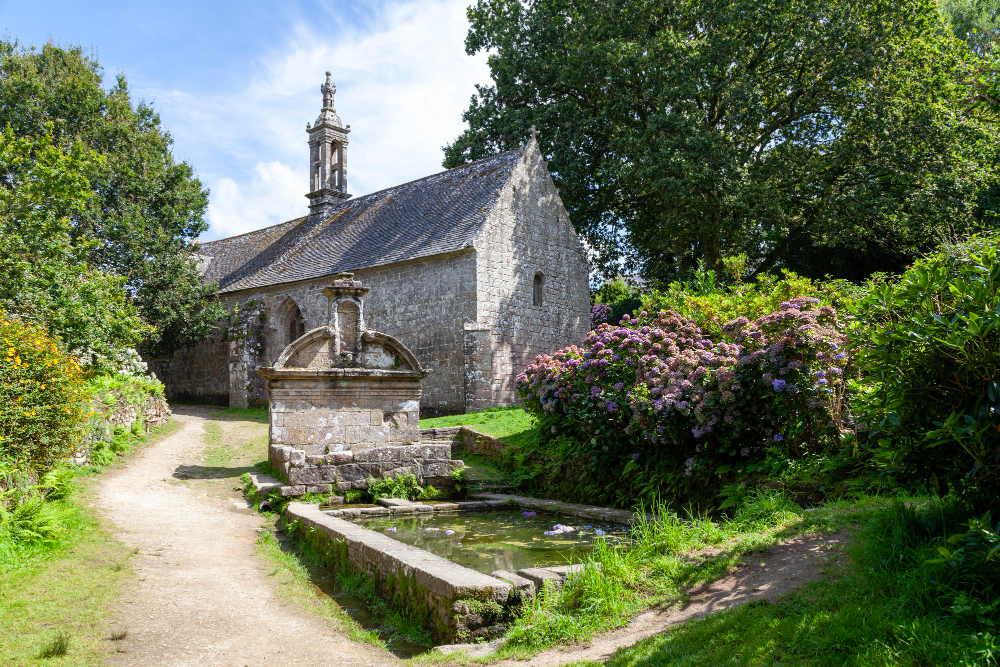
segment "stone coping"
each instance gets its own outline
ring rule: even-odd
[[[302,378],[331,378],[369,380],[402,379],[422,379],[430,374],[431,370],[401,370],[357,368],[319,368],[287,367],[283,368],[263,367],[256,371],[263,378],[267,380]]]
[[[346,520],[392,516],[410,516],[421,513],[452,511],[472,511],[498,509],[511,506],[507,501],[491,500],[482,500],[447,502],[431,502],[423,503],[419,502],[401,501],[391,498],[394,502],[364,507],[354,507],[346,506],[342,508],[322,510],[329,516]]]
[[[274,491],[278,491],[284,484],[282,481],[272,476],[261,473],[251,472],[249,474],[251,482],[258,494],[262,495],[266,495]]]
[[[420,586],[448,600],[467,598],[505,603],[510,594],[511,584],[463,566],[419,548],[404,543],[346,520],[331,515],[313,504],[291,502],[286,509],[286,520],[299,521],[305,526],[312,527],[325,533],[332,539],[346,542],[349,553],[357,554],[364,563],[374,565],[382,577],[390,574],[412,576]]]
[[[514,504],[520,508],[544,511],[582,518],[620,524],[628,526],[639,516],[635,513],[630,511],[541,499],[516,495],[492,493],[474,493],[470,497],[478,500],[499,502],[505,504]]]

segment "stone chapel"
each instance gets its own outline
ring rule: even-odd
[[[218,297],[238,313],[224,334],[150,364],[166,385],[168,398],[225,404],[237,407],[264,405],[267,393],[256,368],[271,365],[289,343],[331,320],[323,290],[335,274],[350,272],[369,289],[364,305],[364,322],[403,342],[430,374],[423,382],[422,411],[426,414],[452,413],[515,403],[514,378],[536,355],[583,342],[590,325],[587,254],[571,223],[533,135],[522,148],[354,199],[348,192],[347,153],[350,125],[343,124],[334,107],[335,88],[327,71],[321,112],[307,128],[309,155],[308,215],[266,228],[200,245],[198,252],[204,279],[218,285]]]

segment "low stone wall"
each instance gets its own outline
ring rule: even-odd
[[[107,394],[101,394],[93,397],[91,402],[94,412],[89,421],[80,449],[72,455],[72,461],[79,465],[89,465],[91,447],[100,442],[109,442],[118,426],[129,431],[138,420],[142,424],[145,433],[167,421],[171,414],[167,401],[159,396],[147,396],[144,404],[135,404],[122,395],[114,395],[112,402],[106,401]]]
[[[627,526],[639,516],[635,513],[627,510],[612,509],[604,507],[571,503],[517,495],[494,493],[474,493],[469,498],[487,501],[498,501],[515,505],[519,508],[544,511],[568,516],[610,523],[615,523]]]
[[[407,445],[395,445],[365,449],[327,452],[324,445],[306,445],[301,448],[273,444],[269,446],[269,462],[273,470],[281,473],[288,485],[281,490],[283,496],[298,496],[307,493],[326,493],[367,488],[366,478],[414,474],[421,485],[430,484],[442,489],[453,486],[452,470],[463,466],[462,462],[451,460],[451,446],[447,443],[416,443]]]
[[[502,623],[495,623],[491,614],[482,613],[483,608],[504,609],[512,602],[511,584],[452,562],[444,558],[342,519],[330,516],[312,504],[293,502],[287,506],[285,517],[287,522],[299,521],[302,526],[313,529],[329,543],[330,548],[343,548],[349,565],[377,580],[380,591],[396,603],[409,608],[420,614],[429,613],[430,624],[438,641],[467,641],[498,636],[505,628]]]
[[[446,442],[450,443],[452,448],[452,456],[462,451],[494,459],[499,459],[504,449],[510,446],[499,439],[466,426],[420,429],[420,436],[422,441]]]

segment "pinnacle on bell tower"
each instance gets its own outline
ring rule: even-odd
[[[326,71],[326,81],[320,88],[323,98],[323,106],[315,122],[311,124],[307,123],[307,129],[310,160],[310,188],[307,196],[310,201],[310,216],[324,217],[336,202],[351,196],[347,191],[346,155],[350,125],[344,126],[334,107],[334,96],[337,86],[331,82],[331,73]]]

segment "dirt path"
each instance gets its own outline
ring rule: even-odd
[[[263,520],[233,499],[179,483],[173,476],[180,466],[197,466],[204,447],[204,424],[212,410],[182,407],[174,413],[183,426],[172,435],[138,453],[126,466],[103,479],[98,490],[99,505],[117,537],[136,550],[135,581],[124,594],[115,628],[128,632],[110,661],[117,665],[295,665],[318,664],[375,666],[399,663],[390,654],[374,647],[353,642],[326,622],[277,599],[265,565],[255,552],[256,530]],[[232,487],[236,480],[225,477],[214,482]]]
[[[703,618],[713,613],[754,600],[774,601],[808,582],[821,579],[823,566],[839,552],[839,547],[847,540],[845,533],[815,537],[802,537],[777,545],[764,554],[748,555],[736,571],[691,593],[691,600],[686,606],[645,612],[639,615],[627,626],[615,631],[596,636],[589,643],[545,651],[528,660],[521,661],[513,660],[495,663],[507,667],[544,667],[584,661],[607,661],[617,649],[633,645],[646,638],[688,621]]]

